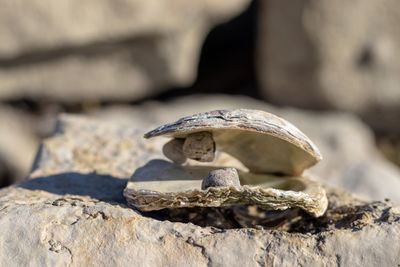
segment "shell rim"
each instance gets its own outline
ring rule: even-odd
[[[312,180],[302,177],[308,184],[307,189],[300,191],[286,190],[271,188],[262,188],[255,186],[225,187],[213,188],[209,188],[205,190],[196,189],[179,192],[179,197],[182,198],[194,194],[195,196],[204,200],[208,199],[209,203],[201,205],[189,201],[182,205],[172,199],[177,198],[178,194],[174,192],[162,192],[147,190],[137,190],[128,186],[124,189],[123,193],[129,204],[141,210],[147,211],[157,210],[170,207],[165,204],[155,208],[156,202],[150,201],[153,204],[141,204],[135,201],[140,198],[142,201],[146,199],[152,199],[157,196],[169,201],[172,203],[173,208],[197,206],[210,207],[217,207],[229,205],[232,199],[228,197],[225,199],[226,203],[224,202],[219,205],[213,204],[212,200],[219,199],[218,192],[222,192],[223,193],[229,191],[239,194],[246,192],[255,196],[258,194],[268,197],[280,198],[283,191],[291,195],[287,197],[293,202],[291,204],[287,203],[276,207],[277,210],[284,210],[291,207],[295,207],[300,208],[315,217],[322,216],[326,211],[328,204],[326,193],[322,186],[318,183]],[[256,201],[248,199],[245,201],[243,200],[235,204],[254,204],[263,206],[262,201]],[[304,199],[301,201],[298,199]]]

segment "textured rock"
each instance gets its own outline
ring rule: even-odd
[[[192,159],[203,162],[210,162],[214,160],[215,148],[215,143],[212,134],[208,132],[201,132],[197,133],[189,134],[185,139],[182,149],[183,153],[187,158]]]
[[[85,266],[90,265],[111,266],[265,266],[329,266],[333,265],[346,266],[395,266],[399,263],[400,245],[397,241],[400,237],[400,209],[383,202],[364,203],[342,192],[329,190],[330,206],[326,215],[317,220],[305,215],[302,220],[294,220],[286,224],[286,231],[280,228],[273,230],[248,228],[242,229],[223,229],[197,226],[193,224],[162,221],[143,216],[136,211],[126,207],[122,194],[127,179],[120,178],[129,175],[140,162],[147,160],[147,153],[155,153],[135,134],[143,130],[122,126],[117,123],[102,123],[69,116],[62,119],[56,135],[45,141],[40,151],[30,180],[17,185],[0,190],[0,225],[2,232],[0,239],[0,264],[12,266]]]
[[[367,117],[370,123],[380,129],[400,131],[397,121],[400,113],[400,91],[398,87],[400,80],[400,64],[397,59],[400,55],[400,32],[397,25],[400,23],[399,2],[394,0],[374,1],[323,1],[307,0],[294,2],[288,1],[270,0],[261,2],[259,36],[260,36],[259,51],[258,74],[266,96],[274,102],[305,107],[323,108],[330,107],[360,112]]]
[[[214,96],[195,96],[178,99],[164,104],[150,102],[136,108],[117,106],[102,110],[92,115],[103,120],[107,120],[124,124],[139,125],[145,132],[161,124],[174,121],[178,118],[186,115],[215,109],[234,108],[247,108],[263,110],[278,115],[294,124],[312,140],[320,149],[324,159],[316,166],[309,170],[309,174],[323,182],[335,186],[343,188],[364,198],[372,200],[381,200],[388,198],[400,203],[398,191],[400,187],[400,172],[398,168],[384,159],[377,151],[372,133],[361,121],[354,116],[345,113],[331,112],[322,113],[301,111],[294,109],[283,108],[279,109],[262,102],[242,97]]]
[[[250,0],[238,0],[221,3],[209,0],[191,1],[174,0],[166,2],[162,1],[125,0],[113,1],[106,0],[94,1],[61,0],[55,4],[51,1],[34,0],[27,3],[20,1],[0,1],[2,8],[0,12],[0,33],[2,40],[0,47],[0,99],[25,97],[36,98],[49,98],[65,101],[94,100],[103,99],[136,99],[151,95],[164,88],[187,85],[194,81],[201,45],[211,27],[227,20],[245,9]]]

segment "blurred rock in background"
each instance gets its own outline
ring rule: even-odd
[[[394,134],[390,136],[386,136],[386,137],[379,140],[378,145],[379,148],[386,157],[393,162],[400,166],[400,138],[397,138]]]
[[[264,97],[274,103],[307,108],[324,109],[331,108],[352,111],[362,115],[366,121],[379,131],[400,133],[400,27],[400,3],[394,0],[370,1],[328,1],[310,0],[294,1],[269,0],[260,2],[259,18],[258,75]]]
[[[237,0],[226,2],[207,0],[189,2],[180,0],[164,1],[123,0],[113,1],[59,1],[55,3],[46,0],[25,2],[21,1],[1,1],[0,18],[0,99],[4,104],[0,114],[0,185],[5,185],[21,179],[27,175],[40,139],[52,133],[57,114],[63,111],[74,112],[82,112],[98,107],[99,101],[112,102],[128,102],[153,96],[172,87],[190,86],[195,80],[202,46],[207,34],[216,25],[227,21],[245,10],[249,4],[250,0]]]
[[[28,173],[32,165],[36,152],[37,152],[39,139],[34,126],[34,119],[31,115],[10,107],[0,106],[0,175],[0,186],[5,186],[13,182],[22,181]]]
[[[112,1],[107,0],[95,1],[77,1],[63,0],[55,2],[46,0],[39,0],[27,2],[19,1],[1,1],[0,18],[0,80],[0,99],[17,99],[23,97],[35,99],[45,98],[63,102],[95,100],[134,100],[143,98],[172,87],[189,85],[195,80],[201,47],[206,36],[212,27],[233,17],[246,8],[250,0],[216,1],[211,0],[189,1],[180,0],[164,1],[124,0]]]

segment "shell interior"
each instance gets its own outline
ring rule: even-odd
[[[236,110],[222,110],[203,113],[191,116],[185,117],[173,123],[167,124],[159,127],[145,135],[146,138],[151,138],[157,136],[162,136],[180,138],[185,138],[188,134],[205,131],[212,133],[216,144],[217,150],[226,152],[241,161],[251,172],[260,173],[295,175],[301,175],[304,170],[315,164],[322,159],[320,152],[310,139],[294,126],[285,120],[274,115],[263,111],[242,109]]]
[[[300,208],[312,215],[317,217],[322,215],[325,211],[327,206],[327,201],[324,189],[318,183],[303,177],[281,177],[272,175],[251,173],[238,170],[242,187],[217,187],[200,190],[202,179],[212,170],[221,167],[213,166],[183,166],[164,160],[153,160],[135,171],[124,192],[128,203],[143,211],[157,210],[167,208],[194,207],[214,207],[244,204],[258,205],[266,209],[283,210],[290,208]]]

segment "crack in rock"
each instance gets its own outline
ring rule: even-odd
[[[84,207],[83,210],[83,214],[88,216],[86,217],[89,218],[95,219],[99,217],[104,220],[109,220],[110,216],[105,213],[105,212],[100,210],[96,207]]]
[[[48,241],[49,247],[50,245],[49,250],[56,253],[64,253],[62,252],[69,254],[70,259],[70,263],[67,265],[70,266],[73,264],[73,255],[70,249],[64,245],[59,241],[53,240],[55,239],[51,239]]]
[[[206,249],[205,247],[201,245],[196,242],[195,241],[192,237],[189,237],[185,242],[195,247],[199,248],[202,254],[207,260],[207,265],[208,267],[212,266],[212,261],[209,255],[207,254]]]

